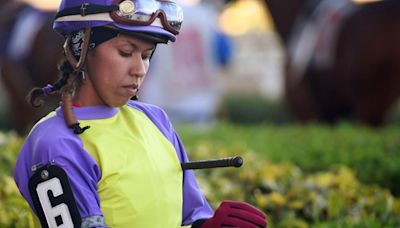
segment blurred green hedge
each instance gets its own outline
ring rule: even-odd
[[[291,117],[288,110],[283,101],[279,100],[271,100],[267,99],[261,95],[253,94],[226,94],[222,99],[219,109],[218,116],[219,120],[224,120],[228,122],[244,124],[256,124],[264,122],[265,123],[285,124],[291,121]]]
[[[179,125],[177,129],[184,143],[189,151],[194,150],[198,145],[206,143],[216,150],[223,149],[234,151],[238,149],[253,151],[274,162],[288,161],[300,167],[304,172],[309,173],[324,170],[336,164],[342,164],[352,168],[357,176],[363,183],[374,184],[389,188],[395,196],[400,194],[400,126],[389,126],[382,128],[374,129],[359,125],[343,123],[333,126],[312,124],[308,125],[272,125],[268,124],[248,125],[237,125],[225,123],[219,123],[211,127],[198,129],[192,126]]]
[[[277,126],[264,124],[244,126],[220,123],[207,128],[201,128],[190,126],[178,126],[178,130],[192,160],[213,158],[237,155],[244,156],[245,165],[239,169],[230,168],[195,171],[201,188],[215,209],[223,199],[244,200],[261,208],[269,215],[271,227],[400,227],[400,201],[384,186],[389,186],[395,192],[399,184],[400,165],[400,140],[398,127],[389,127],[378,129],[371,129],[361,126],[342,124],[335,127],[319,125],[298,126],[294,125]],[[11,133],[0,133],[0,227],[32,227],[32,220],[29,207],[20,195],[12,179],[13,166],[23,139]]]
[[[33,222],[29,206],[20,194],[18,189],[13,179],[13,173],[15,161],[22,143],[23,139],[12,133],[6,133],[0,132],[0,227],[19,227],[17,228],[33,227]]]
[[[366,185],[359,182],[349,167],[337,165],[326,170],[317,172],[313,174],[304,174],[299,167],[286,163],[272,163],[249,151],[238,150],[234,152],[225,150],[215,150],[205,144],[197,147],[191,154],[192,159],[200,160],[220,157],[233,156],[239,154],[244,158],[244,165],[239,169],[232,168],[201,170],[195,171],[200,185],[207,198],[215,209],[222,200],[241,200],[251,203],[267,213],[271,227],[288,227],[292,228],[313,227],[400,227],[400,199],[393,196],[388,190],[375,185]]]

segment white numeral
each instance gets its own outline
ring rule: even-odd
[[[50,200],[48,196],[48,192],[49,190],[53,192],[54,197],[60,196],[64,193],[59,179],[55,177],[37,185],[36,189],[37,195],[38,193],[39,200],[44,212],[48,226],[51,228],[71,228],[74,226],[72,220],[68,207],[64,202],[54,207],[51,206]],[[63,224],[57,227],[56,217],[61,216]]]

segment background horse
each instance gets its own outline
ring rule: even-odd
[[[287,57],[287,66],[285,78],[285,92],[287,104],[296,119],[302,121],[325,121],[333,123],[343,119],[361,122],[374,126],[383,124],[389,112],[400,96],[400,0],[388,0],[358,5],[347,0],[264,0],[275,23],[276,29],[284,44]],[[329,5],[336,5],[336,10],[329,13],[327,10]]]
[[[55,33],[52,28],[52,23],[54,12],[46,12],[38,10],[27,4],[18,2],[8,1],[2,1],[0,9],[0,41],[1,46],[0,53],[1,79],[9,100],[11,121],[10,125],[21,133],[25,133],[34,123],[48,111],[54,107],[43,107],[36,109],[30,107],[25,98],[29,91],[36,86],[43,86],[48,83],[54,83],[57,79],[57,62],[60,58],[62,54],[62,44],[63,38]]]

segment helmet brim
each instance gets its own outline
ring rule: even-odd
[[[168,40],[175,42],[176,38],[176,36],[160,27],[156,26],[134,26],[117,23],[113,22],[115,23],[111,23],[110,25],[127,32],[137,32],[149,34],[153,34],[164,37]]]
[[[81,22],[77,21],[71,21],[67,22],[55,22],[53,26],[54,30],[64,36],[72,33],[81,29],[88,27],[111,26],[126,32],[132,31],[133,32],[138,32],[158,35],[164,37],[172,42],[175,42],[176,36],[169,32],[158,26],[151,25],[147,26],[135,26],[122,24],[114,22],[96,21]]]

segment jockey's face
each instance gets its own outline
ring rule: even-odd
[[[114,38],[107,41],[99,45],[88,53],[85,68],[85,78],[79,90],[76,101],[82,106],[97,105],[106,105],[114,107],[118,107],[127,103],[137,92],[148,70],[150,57],[155,48],[155,44],[137,38],[133,36],[124,35],[120,34]]]

